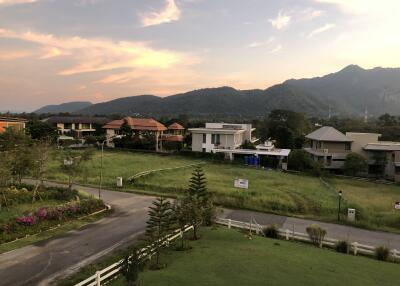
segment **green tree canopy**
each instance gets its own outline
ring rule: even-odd
[[[346,156],[346,161],[345,161],[343,169],[345,174],[350,176],[354,176],[360,173],[367,171],[368,165],[368,164],[365,158],[361,155],[357,153],[351,153]]]

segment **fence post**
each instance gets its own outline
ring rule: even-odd
[[[180,235],[181,239],[183,236],[183,232],[184,231],[180,230]]]
[[[356,255],[357,255],[358,249],[358,244],[359,243],[355,242],[353,244],[353,254]]]
[[[287,240],[289,240],[289,229],[286,229],[285,234],[286,241]]]
[[[101,282],[100,277],[101,279],[100,272],[101,271],[97,271],[96,274],[96,286],[101,286]]]
[[[231,219],[228,219],[228,227],[230,230],[231,226]]]
[[[395,249],[392,250],[393,254],[393,261],[396,261],[397,259],[397,250]]]

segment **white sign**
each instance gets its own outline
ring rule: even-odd
[[[394,207],[395,207],[396,210],[400,210],[400,202],[396,202]]]
[[[234,182],[234,187],[239,188],[248,189],[248,180],[246,179],[235,179]]]
[[[73,159],[64,159],[64,166],[69,166],[73,165]]]

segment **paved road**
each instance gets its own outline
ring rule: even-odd
[[[147,209],[154,197],[106,190],[102,192],[102,199],[115,209],[115,213],[94,223],[75,231],[71,231],[62,236],[44,241],[0,255],[0,286],[5,285],[9,286],[18,285],[49,285],[70,274],[87,264],[138,237],[143,233],[147,216]],[[347,226],[318,222],[314,222],[326,229],[330,238],[346,239],[372,245],[388,245],[392,248],[400,249],[400,235],[382,232],[369,231]],[[259,224],[265,225],[274,223],[282,227],[297,231],[305,232],[305,228],[314,221],[242,210],[233,210],[225,209],[221,217],[244,221],[249,221],[252,215]],[[97,189],[79,186],[75,186],[77,189],[97,196]],[[53,183],[47,183],[51,185],[58,185]]]
[[[152,197],[136,195],[128,193],[109,191],[103,191],[103,200],[111,205],[116,210],[113,214],[94,223],[56,238],[44,241],[0,255],[0,285],[8,286],[17,285],[48,285],[73,272],[85,265],[138,237],[143,233],[147,216],[147,209],[153,199]],[[96,195],[98,190],[76,186],[80,190]]]
[[[239,221],[249,222],[252,216],[258,224],[263,225],[277,224],[281,228],[288,229],[292,231],[293,229],[298,232],[306,233],[306,227],[313,223],[315,223],[327,230],[327,237],[356,242],[373,246],[379,246],[383,245],[400,250],[400,235],[398,234],[377,231],[373,231],[342,225],[309,220],[290,217],[243,210],[229,210],[225,209],[221,217]]]

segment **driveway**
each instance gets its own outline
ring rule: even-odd
[[[47,240],[0,255],[0,285],[8,286],[17,285],[48,285],[70,274],[100,257],[130,242],[143,234],[147,217],[148,206],[154,201],[152,197],[113,191],[102,191],[104,202],[112,205],[115,211],[112,215],[77,230],[71,231],[61,236]],[[97,189],[76,186],[76,189],[97,195]],[[52,183],[46,183],[50,185],[57,185]]]
[[[258,212],[243,210],[231,210],[225,209],[223,213],[219,217],[240,221],[249,222],[252,217],[253,217],[259,225],[266,225],[275,224],[284,229],[294,230],[294,231],[306,233],[306,227],[314,223],[327,230],[327,237],[343,240],[347,240],[373,246],[380,246],[384,245],[395,249],[400,250],[400,235],[392,233],[377,231],[372,231],[349,226],[310,220],[283,216]]]

